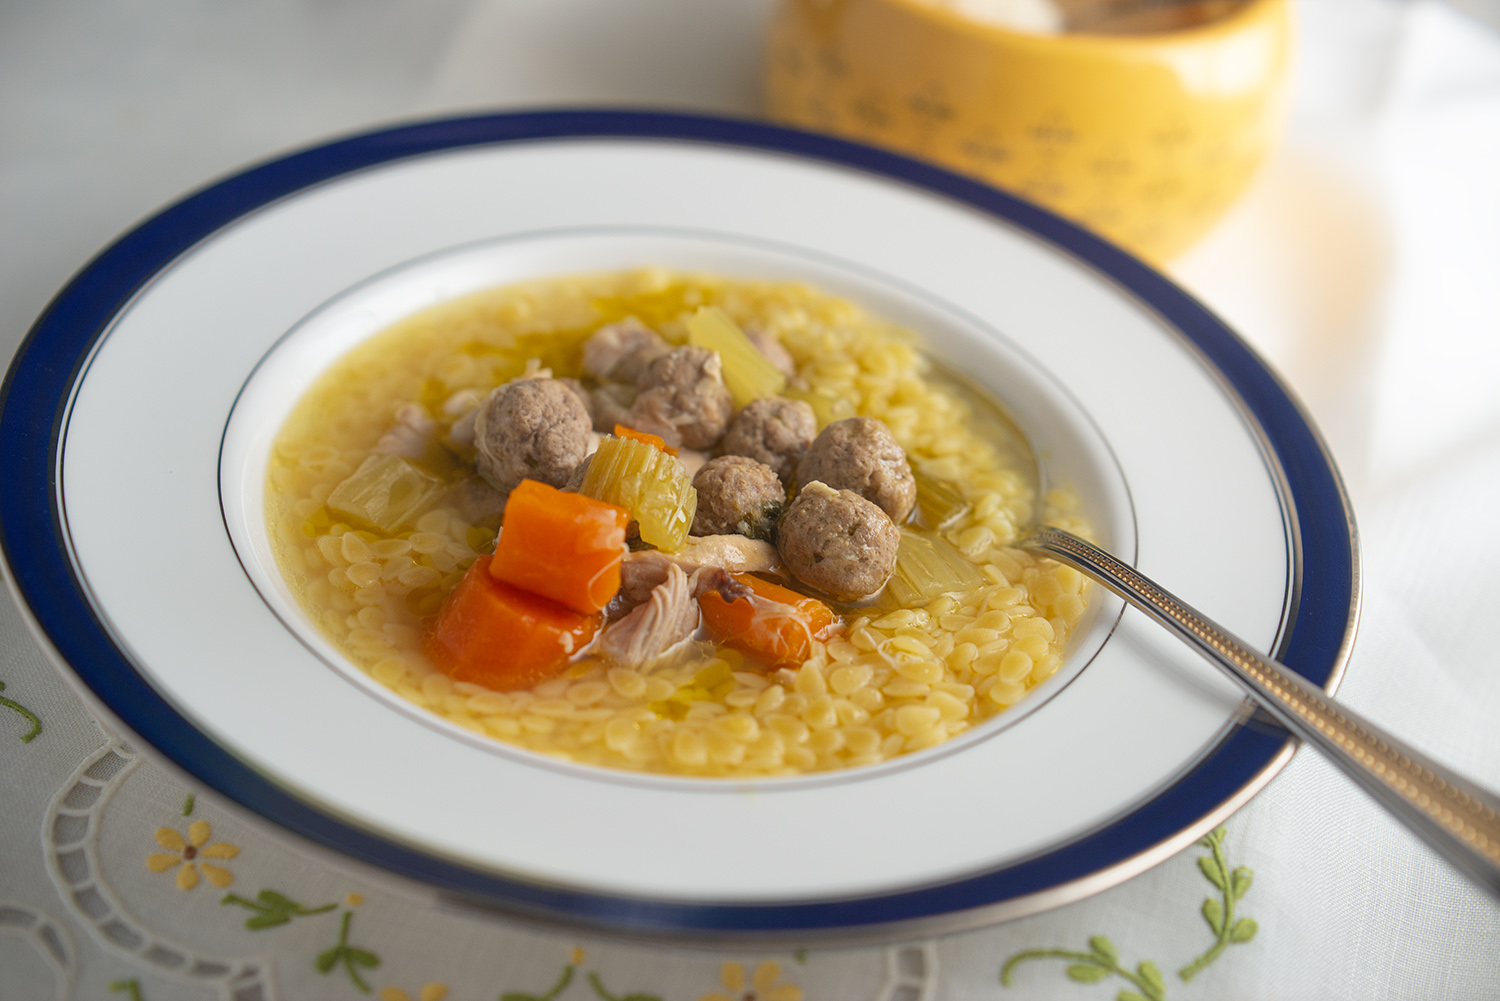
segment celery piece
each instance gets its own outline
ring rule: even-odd
[[[789,398],[806,402],[813,408],[817,425],[821,429],[834,422],[856,416],[857,412],[852,400],[834,394],[826,390],[802,389],[787,388],[781,394]]]
[[[685,543],[696,512],[697,495],[685,468],[677,458],[646,443],[624,438],[607,437],[602,440],[589,465],[580,489],[580,493],[626,508],[638,523],[641,540],[667,552],[676,552]]]
[[[756,399],[779,394],[786,385],[786,376],[774,367],[741,330],[731,317],[718,307],[706,306],[700,308],[687,322],[690,344],[716,351],[722,360],[724,382],[732,395],[736,407],[744,407]]]
[[[441,481],[418,469],[401,457],[382,453],[373,453],[347,478],[336,486],[327,498],[326,505],[329,510],[350,520],[389,534],[394,534],[421,513],[442,487]]]
[[[913,463],[912,470],[916,487],[916,503],[924,526],[933,529],[945,528],[968,511],[969,506],[952,483],[929,476]]]
[[[881,597],[882,606],[908,608],[924,605],[942,595],[969,591],[985,585],[987,580],[975,565],[944,539],[932,532],[902,528],[895,569]]]

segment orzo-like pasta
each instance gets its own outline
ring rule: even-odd
[[[727,777],[774,776],[861,766],[937,745],[1013,705],[1058,669],[1068,640],[1084,614],[1088,588],[1078,573],[1010,546],[1038,503],[1027,456],[983,398],[932,366],[913,337],[850,303],[806,287],[645,270],[541,281],[491,290],[427,310],[371,338],[338,361],[301,400],[275,440],[267,481],[268,527],[282,572],[310,619],[355,664],[402,697],[478,734],[572,761],[640,771]],[[690,638],[663,651],[612,653],[603,638],[626,611],[619,595],[591,617],[579,643],[540,682],[498,691],[434,661],[432,636],[462,580],[490,580],[501,504],[513,484],[496,471],[508,460],[475,452],[505,428],[474,413],[515,380],[562,382],[550,406],[584,406],[594,427],[647,423],[648,375],[609,383],[587,346],[602,328],[655,338],[655,354],[699,341],[694,319],[713,313],[788,374],[775,383],[782,398],[810,408],[817,430],[861,417],[883,422],[915,474],[916,502],[876,528],[901,542],[895,566],[920,549],[937,575],[891,583],[869,596],[835,595],[787,570],[798,558],[776,533],[797,505],[820,490],[835,501],[849,492],[797,483],[798,452],[778,470],[771,452],[731,463],[725,475],[751,470],[778,498],[745,541],[787,565],[755,568],[835,612],[834,624],[810,626],[791,663],[715,634],[708,605],[731,608],[744,574],[705,583],[687,562],[678,588],[698,582]],[[685,484],[691,448],[669,460],[666,440],[694,429],[668,421],[658,439],[624,430],[605,441],[641,450]],[[625,503],[633,526],[628,564],[658,548],[671,553],[653,519]],[[735,421],[747,406],[743,372],[763,373],[758,360],[740,364],[723,351]],[[590,491],[590,465],[603,465],[592,434],[589,464],[543,490]],[[1066,495],[1046,498],[1048,520],[1087,534]],[[880,495],[854,502],[878,521]]]

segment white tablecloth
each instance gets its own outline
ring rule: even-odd
[[[425,890],[307,849],[154,766],[95,722],[30,640],[15,609],[0,600],[0,677],[4,694],[44,724],[35,740],[22,713],[0,705],[0,998],[198,998],[407,997],[699,998],[704,995],[894,999],[1111,996],[1122,990],[1168,998],[1488,998],[1500,995],[1500,911],[1311,753],[1303,753],[1225,827],[1222,855],[1254,878],[1235,905],[1240,934],[1186,982],[1178,974],[1215,943],[1199,907],[1219,897],[1191,849],[1111,891],[1031,919],[938,940],[833,951],[702,949],[607,940],[438,908]],[[1232,216],[1171,271],[1265,354],[1312,409],[1348,479],[1363,537],[1365,594],[1361,633],[1340,695],[1359,711],[1492,787],[1500,787],[1500,672],[1490,630],[1500,599],[1500,293],[1500,34],[1429,0],[1305,0],[1297,107],[1285,146]],[[249,162],[335,134],[417,116],[542,105],[649,105],[755,115],[764,0],[273,0],[259,4],[13,0],[0,7],[0,357],[8,357],[49,298],[98,247],[179,194]],[[1002,988],[1001,964],[1025,950],[1090,951],[1093,935],[1113,942],[1122,971],[1095,985],[1070,978],[1065,957],[1023,959]],[[179,839],[207,847],[190,890],[150,855],[182,856]]]

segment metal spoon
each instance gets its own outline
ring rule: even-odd
[[[1052,557],[1086,574],[1178,635],[1237,681],[1255,702],[1302,741],[1313,745],[1435,850],[1500,899],[1500,797],[1435,762],[1354,713],[1280,663],[1253,651],[1248,645],[1115,556],[1076,535],[1035,521],[1020,527],[1018,547]],[[1020,426],[996,399],[962,375],[943,368],[939,375],[970,400],[983,435],[1002,453],[1008,465],[1023,472],[1039,497],[1044,491],[1046,468]]]
[[[1122,561],[1097,546],[1061,529],[1040,524],[1016,545],[1052,557],[1086,574],[1178,635],[1238,682],[1250,697],[1300,739],[1313,746],[1464,874],[1500,899],[1500,798],[1416,751],[1348,709],[1280,663],[1262,655]]]

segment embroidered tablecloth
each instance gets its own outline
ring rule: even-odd
[[[729,999],[1142,998],[1482,998],[1500,996],[1500,906],[1471,887],[1315,756],[1301,752],[1268,789],[1197,846],[1116,888],[1070,906],[990,929],[884,947],[759,949],[611,940],[461,910],[422,888],[304,845],[168,772],[95,720],[28,636],[18,610],[0,599],[0,998],[261,999],[286,998]],[[1365,592],[1361,633],[1340,695],[1360,711],[1494,788],[1500,781],[1500,663],[1491,629],[1500,597],[1500,252],[1500,39],[1480,21],[1428,0],[1305,0],[1297,107],[1286,146],[1231,217],[1172,271],[1270,358],[1312,409],[1347,477],[1362,530]],[[413,115],[560,104],[633,104],[755,114],[764,0],[291,0],[255,5],[146,0],[125,4],[24,0],[0,6],[0,351],[7,358],[47,300],[96,248],[184,190],[279,150]]]

